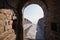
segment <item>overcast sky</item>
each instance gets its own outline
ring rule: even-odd
[[[44,13],[42,9],[39,5],[35,4],[32,4],[30,5],[25,8],[23,13],[25,14],[23,15],[25,19],[26,18],[29,19],[32,23],[36,24],[37,23],[39,19],[44,17]]]

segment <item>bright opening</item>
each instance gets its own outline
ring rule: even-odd
[[[39,19],[43,18],[44,17],[44,12],[43,12],[43,9],[39,5],[35,4],[28,5],[28,6],[24,9],[24,12],[23,12],[23,18],[24,18],[24,21],[23,21],[23,27],[24,27],[25,36],[24,34],[25,38],[29,38],[29,39],[36,39],[36,35],[37,33],[39,34],[38,32],[39,31],[40,33],[41,29],[36,30],[37,29],[37,24]],[[41,36],[42,34],[40,34],[40,37],[43,37]],[[40,31],[39,30],[40,30]],[[39,39],[39,38],[38,39]]]
[[[24,18],[25,18],[29,19],[32,23],[36,24],[40,18],[43,18],[44,16],[43,10],[39,5],[35,4],[32,4],[28,6],[24,9]]]

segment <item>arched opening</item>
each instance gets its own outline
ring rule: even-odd
[[[44,35],[43,26],[43,22],[42,21],[44,17],[44,13],[43,10],[40,5],[36,4],[31,4],[26,7],[25,8],[23,11],[23,24],[24,34],[24,38],[29,40],[30,39],[37,40],[35,39],[40,40],[44,39]]]

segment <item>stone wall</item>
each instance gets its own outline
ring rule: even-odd
[[[59,19],[60,15],[60,10],[59,12],[60,8],[60,4],[59,0],[46,0],[47,5],[48,7],[48,11],[47,9],[48,13],[47,12],[45,19],[46,17],[45,21],[46,19],[45,26],[46,24],[45,29],[45,40],[60,40],[60,30],[59,32],[60,26],[60,17]]]
[[[17,40],[15,39],[16,37],[14,30],[15,29],[12,29],[13,20],[17,17],[13,16],[15,15],[13,11],[14,10],[8,9],[0,9],[0,40]]]

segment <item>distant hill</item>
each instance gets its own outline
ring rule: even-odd
[[[23,20],[23,24],[32,23],[31,21],[25,18]]]

